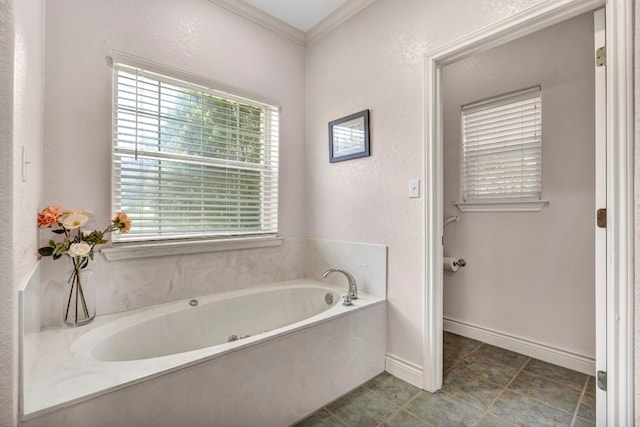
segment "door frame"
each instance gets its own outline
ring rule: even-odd
[[[606,228],[595,227],[595,255],[594,259],[595,275],[595,342],[596,348],[595,361],[595,371],[607,371],[607,320],[606,315],[607,285],[607,232]],[[607,71],[605,66],[599,66],[596,61],[592,64],[595,80],[595,130],[595,210],[607,207],[606,171],[607,167],[607,142],[606,77]],[[599,47],[606,46],[606,17],[604,9],[598,9],[593,13],[594,33],[593,58],[597,56]],[[607,408],[606,403],[606,392],[596,387],[596,424],[606,425]]]
[[[634,249],[633,138],[633,0],[549,0],[506,19],[465,36],[425,55],[425,156],[424,160],[425,180],[425,253],[423,389],[433,392],[442,387],[443,283],[442,258],[443,205],[442,116],[441,71],[443,66],[524,36],[584,13],[604,7],[606,15],[607,67],[606,145],[607,157],[606,181],[608,218],[607,224],[606,287],[606,329],[607,333],[606,350],[608,390],[606,394],[607,425],[632,425],[634,413],[633,398],[634,383],[633,354]]]

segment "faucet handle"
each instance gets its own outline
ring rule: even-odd
[[[350,293],[348,293],[343,296],[344,302],[343,300],[343,305],[345,306],[351,306],[353,305],[352,298]]]

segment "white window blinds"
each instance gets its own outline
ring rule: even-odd
[[[261,235],[277,233],[278,213],[278,113],[277,107],[121,64],[114,64],[113,129],[113,202],[115,211],[126,211],[134,225],[128,234],[115,236],[118,242],[129,241]]]
[[[540,86],[530,89],[462,107],[462,121],[464,161],[463,168],[463,196],[465,202],[482,203],[513,201],[515,202],[541,200],[541,93]]]

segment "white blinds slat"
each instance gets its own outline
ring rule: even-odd
[[[538,87],[463,107],[462,112],[463,154],[463,195],[465,202],[512,200],[540,200],[542,187],[541,176],[541,103],[540,88]]]

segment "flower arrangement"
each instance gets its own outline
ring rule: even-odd
[[[81,281],[81,271],[89,265],[89,260],[93,260],[95,246],[107,243],[105,235],[116,230],[123,234],[127,233],[131,227],[131,222],[123,211],[118,213],[104,230],[95,230],[89,231],[81,229],[93,215],[89,210],[77,210],[61,211],[60,206],[49,206],[40,212],[38,216],[38,225],[40,229],[50,228],[54,234],[64,235],[63,241],[56,242],[50,239],[49,245],[39,248],[39,254],[43,256],[52,256],[55,261],[65,255],[69,256],[72,260],[74,268],[68,280],[71,286],[64,316],[65,323],[81,324],[92,320],[96,313],[91,313],[85,297],[85,293]],[[75,294],[75,318],[69,320],[70,308]]]

